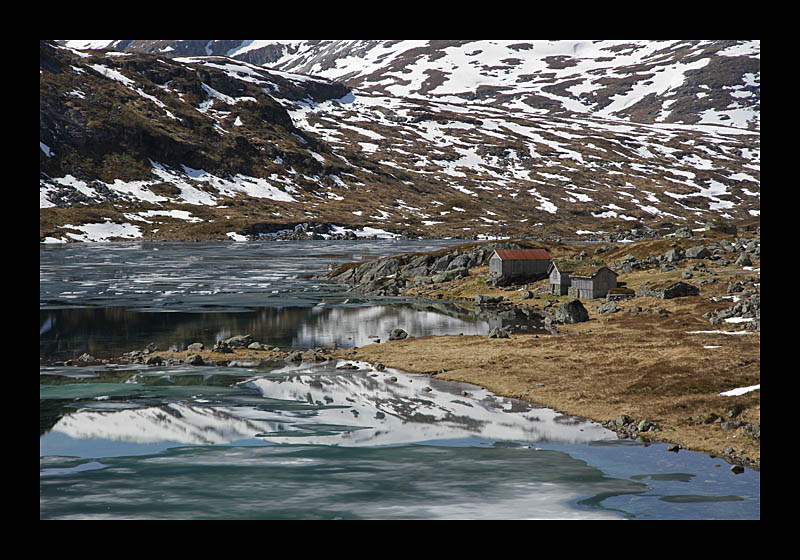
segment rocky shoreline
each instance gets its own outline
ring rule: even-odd
[[[646,443],[660,441],[668,443],[666,451],[677,453],[682,449],[693,450],[667,440],[662,440],[659,436],[660,430],[657,424],[647,419],[636,420],[623,413],[614,418],[600,422],[605,428],[615,432],[620,439],[639,440]],[[722,449],[719,456],[732,466],[730,470],[735,473],[741,473],[745,467],[760,471],[760,457],[752,460],[741,450],[737,450],[732,447],[727,447]],[[760,439],[760,424],[754,424],[733,420],[721,422],[720,429],[732,429],[743,427],[743,432],[755,439]],[[735,410],[730,410],[730,417],[735,417]],[[717,417],[713,420],[720,421],[721,417]],[[718,455],[708,454],[713,458]]]

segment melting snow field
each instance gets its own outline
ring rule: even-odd
[[[145,181],[123,181],[118,179],[111,183],[94,182],[89,184],[70,175],[40,181],[40,208],[55,207],[49,198],[59,187],[70,187],[86,197],[100,202],[101,198],[95,187],[100,186],[130,200],[155,203],[170,202],[214,206],[218,204],[220,198],[196,187],[192,182],[209,184],[222,196],[233,196],[240,194],[251,197],[286,202],[297,202],[290,192],[296,190],[291,186],[286,186],[282,189],[272,184],[269,180],[237,174],[230,179],[221,178],[200,169],[193,169],[183,165],[180,171],[172,169],[160,163],[151,161],[154,179]],[[180,188],[180,194],[172,198],[154,193],[149,187],[166,182]],[[50,148],[42,145],[42,152]]]
[[[109,222],[103,223],[89,223],[78,226],[70,225],[66,225],[61,227],[72,229],[79,230],[80,234],[68,232],[65,235],[75,241],[90,242],[103,241],[107,241],[112,238],[136,239],[141,237],[141,232],[138,227],[129,223],[119,224]],[[51,238],[47,238],[46,242],[54,242],[58,243],[63,241]]]

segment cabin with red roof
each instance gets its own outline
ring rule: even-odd
[[[551,262],[550,253],[544,249],[496,249],[489,260],[489,276],[501,276],[506,278],[546,276]]]

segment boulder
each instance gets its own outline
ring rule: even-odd
[[[563,323],[561,324],[583,322],[590,320],[588,312],[581,302],[577,299],[561,304],[555,311],[553,319],[553,323]]]
[[[430,270],[428,266],[423,264],[423,265],[413,267],[409,266],[405,267],[401,272],[403,276],[412,278],[417,277],[426,277],[430,275]]]
[[[462,254],[455,257],[447,266],[447,270],[462,268],[468,268],[475,265],[473,259],[471,259],[469,254]]]
[[[218,341],[212,349],[213,352],[218,353],[231,353],[234,351],[230,348],[232,347],[224,341]]]
[[[431,277],[432,281],[436,283],[452,281],[452,280],[465,277],[469,275],[467,268],[462,267],[453,269],[449,268],[443,272],[435,274]]]
[[[254,338],[249,334],[245,335],[237,335],[224,340],[224,343],[231,347],[246,347],[254,342]]]
[[[656,427],[654,423],[649,420],[645,419],[644,419],[639,422],[638,427],[638,431],[641,432],[645,432],[651,430],[651,429]]]
[[[679,297],[694,296],[699,295],[699,289],[694,285],[683,282],[675,282],[663,290],[663,299],[669,299]]]
[[[694,246],[686,250],[685,255],[688,258],[704,259],[711,257],[711,252],[705,247],[701,245],[697,245],[699,246]]]
[[[396,274],[400,268],[400,259],[391,257],[376,261],[365,263],[359,266],[354,274],[355,283],[360,284],[365,284],[384,277]]]
[[[509,333],[504,329],[499,327],[495,327],[490,330],[488,337],[493,338],[509,338]]]
[[[400,340],[404,339],[408,337],[408,333],[400,328],[395,328],[390,331],[388,340],[392,341],[395,340]]]
[[[430,255],[420,255],[410,259],[410,261],[402,268],[401,273],[402,275],[407,277],[426,276],[430,275],[430,265],[436,260]]]
[[[613,313],[619,311],[616,304],[614,300],[608,300],[603,303],[597,308],[598,313],[602,314],[606,314]]]
[[[671,249],[665,253],[664,258],[667,262],[671,263],[676,262],[682,260],[684,256],[683,252],[678,249]]]
[[[455,257],[451,254],[445,254],[437,259],[433,264],[432,269],[437,272],[442,272],[446,270],[449,266],[451,262]]]
[[[481,294],[477,294],[474,299],[475,305],[490,305],[499,303],[503,300],[503,296],[492,297],[483,295]]]
[[[760,424],[747,424],[741,428],[742,433],[751,437],[755,439],[760,439]]]
[[[199,366],[204,365],[204,361],[202,357],[198,354],[193,354],[195,355],[189,355],[186,359],[186,363],[190,364],[188,365]]]

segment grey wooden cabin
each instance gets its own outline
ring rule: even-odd
[[[551,262],[551,257],[548,251],[544,249],[497,249],[493,253],[489,260],[489,275],[500,275],[504,277],[532,276],[546,275]]]
[[[567,295],[570,284],[570,272],[576,268],[563,263],[554,261],[550,266],[548,271],[549,277],[550,292],[555,295]]]
[[[609,290],[617,286],[617,273],[604,266],[600,267],[582,267],[577,269],[570,274],[571,283],[568,289],[567,294],[571,297],[590,299],[606,297]]]

